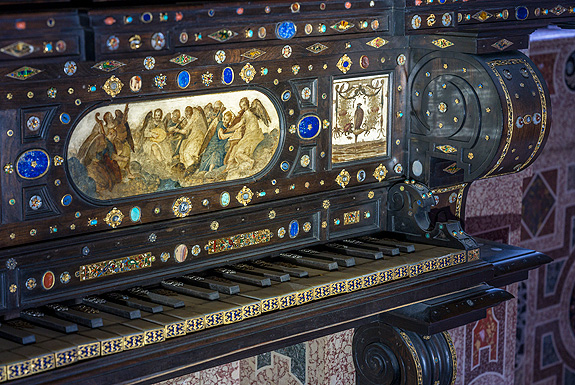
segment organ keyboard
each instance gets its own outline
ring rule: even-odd
[[[541,1],[519,4],[470,1],[276,1],[143,4],[130,1],[32,1],[36,12],[23,12],[13,0],[0,0],[0,76],[0,162],[4,171],[0,179],[0,382],[15,383],[150,383],[354,326],[358,340],[388,344],[407,369],[393,375],[408,383],[452,383],[455,355],[444,330],[481,318],[487,308],[512,297],[499,287],[527,278],[527,271],[550,260],[537,252],[477,240],[465,233],[462,223],[467,192],[473,180],[522,171],[536,159],[548,135],[550,120],[549,92],[539,71],[518,49],[527,48],[529,32],[542,25],[572,23],[573,9]],[[387,343],[361,325],[386,322]],[[368,380],[358,365],[358,384]],[[362,341],[353,355],[360,361]]]
[[[494,279],[492,265],[480,260],[474,252],[422,244],[412,244],[391,239],[379,234],[291,252],[281,253],[275,257],[261,259],[161,281],[159,285],[133,288],[40,307],[21,312],[20,317],[9,320],[0,325],[0,371],[2,380],[14,380],[64,367],[87,360],[142,348],[152,349],[156,344],[186,336],[193,341],[196,334],[269,315],[280,318],[287,309],[319,305],[328,298],[345,296],[352,292],[375,300],[374,291],[386,292],[387,307],[393,308],[389,297],[398,284],[411,286],[417,284],[420,277],[426,277],[426,285],[447,280],[449,275],[465,273],[465,281],[440,291],[431,290],[438,298],[434,299],[440,305],[477,301],[481,306],[469,306],[475,311],[512,298],[508,293],[483,283]],[[545,256],[534,252],[503,250],[484,245],[484,249],[495,249],[495,256],[527,258],[538,263],[545,261]],[[43,377],[34,377],[39,382],[59,383],[57,378],[46,372]],[[92,377],[91,381],[117,381],[116,374]],[[448,293],[464,287],[464,294],[454,297]],[[402,315],[389,311],[383,315],[391,319]],[[444,321],[461,312],[451,315],[443,313]],[[348,244],[358,244],[352,250],[346,249]],[[386,311],[385,306],[376,311]]]
[[[380,236],[338,242],[333,246],[343,246],[347,243],[362,243],[353,251],[355,258],[322,246],[309,250],[284,253],[274,258],[267,258],[161,281],[159,285],[131,288],[125,291],[87,297],[67,304],[49,304],[40,308],[23,311],[18,318],[7,321],[0,326],[1,358],[0,372],[3,380],[13,380],[95,358],[146,347],[169,340],[220,326],[229,325],[296,307],[310,305],[328,298],[356,292],[361,293],[372,288],[391,286],[397,282],[413,280],[422,275],[433,281],[445,270],[485,269],[485,263],[472,254],[461,250],[420,244],[409,244]],[[487,286],[478,282],[472,290],[479,291],[474,295],[487,296],[489,305],[511,298],[505,291]],[[54,381],[54,377],[45,377],[50,381]],[[382,250],[388,253],[384,258]]]

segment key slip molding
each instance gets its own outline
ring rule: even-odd
[[[527,278],[527,272],[550,260],[538,252],[478,241],[465,233],[463,223],[467,190],[474,180],[522,171],[536,160],[549,133],[551,117],[548,89],[537,67],[518,50],[527,48],[529,33],[542,26],[572,24],[575,4],[460,1],[456,0],[286,1],[221,2],[37,1],[1,0],[0,5],[0,162],[3,172],[0,178],[0,383],[124,382],[151,383],[356,326],[354,349],[358,383],[384,383],[388,375],[410,384],[453,383],[456,361],[447,330],[483,317],[487,308],[510,298],[501,286]],[[366,370],[371,343],[389,346],[392,374],[380,376]]]

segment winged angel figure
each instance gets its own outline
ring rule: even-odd
[[[271,120],[267,111],[259,99],[254,99],[251,104],[247,98],[242,98],[239,103],[241,111],[233,125],[227,130],[230,146],[226,159],[227,163],[227,170],[238,168],[249,170],[254,166],[255,161],[253,157],[254,152],[259,143],[265,138],[262,130],[259,125],[260,119],[268,128]]]

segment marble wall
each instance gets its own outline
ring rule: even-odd
[[[550,137],[541,156],[531,168],[532,174],[523,178],[523,208],[521,222],[521,246],[539,250],[553,258],[554,262],[530,274],[529,280],[520,284],[517,337],[517,353],[515,383],[541,385],[575,384],[575,157],[575,123],[572,116],[575,106],[575,33],[571,31],[550,30],[533,34],[530,46],[530,56],[542,72],[549,86],[552,104],[553,120]]]
[[[518,304],[516,300],[511,300],[490,309],[486,318],[451,331],[458,357],[458,375],[456,381],[456,385],[491,385],[495,384],[508,385],[514,384],[516,347],[516,324]],[[520,243],[521,216],[524,178],[532,173],[530,168],[520,173],[479,181],[472,184],[467,201],[465,220],[466,231],[476,237],[516,245]],[[503,288],[518,298],[518,283]]]
[[[355,384],[355,371],[352,358],[352,347],[353,329],[345,331],[277,350],[196,373],[162,382],[161,385],[308,385],[350,385]]]

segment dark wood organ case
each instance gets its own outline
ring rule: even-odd
[[[512,297],[500,287],[527,277],[527,271],[550,260],[538,252],[473,239],[462,228],[466,193],[473,180],[522,171],[536,159],[548,135],[551,118],[549,92],[536,66],[519,49],[527,48],[529,32],[540,26],[570,23],[574,9],[528,1],[524,5],[452,0],[286,1],[157,3],[106,1],[30,1],[29,10],[21,10],[22,2],[0,1],[0,30],[0,163],[4,172],[0,178],[0,382],[18,383],[117,382],[153,382],[350,327],[357,327],[354,355],[359,383],[452,383],[456,358],[446,330],[481,318],[487,308]],[[369,369],[370,344],[387,344],[383,371]]]

